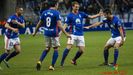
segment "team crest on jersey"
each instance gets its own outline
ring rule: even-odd
[[[81,24],[81,22],[79,18],[77,18],[76,21],[77,24]]]

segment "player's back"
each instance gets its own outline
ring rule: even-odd
[[[47,36],[54,37],[58,36],[59,30],[57,25],[57,21],[60,20],[61,20],[60,15],[58,11],[53,9],[49,9],[45,11],[42,13],[41,20],[43,21],[44,31],[45,29],[44,35]]]

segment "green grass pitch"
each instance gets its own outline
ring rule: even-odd
[[[85,41],[86,45],[85,52],[77,61],[78,65],[76,66],[72,65],[70,62],[70,60],[74,57],[77,50],[78,50],[74,45],[68,56],[66,59],[66,61],[64,67],[60,67],[60,63],[63,51],[66,46],[67,39],[66,38],[63,34],[60,39],[61,46],[59,49],[59,57],[56,63],[55,67],[55,71],[49,71],[48,68],[50,66],[53,53],[53,49],[52,49],[43,62],[42,65],[41,71],[36,71],[35,67],[36,65],[36,63],[45,47],[44,39],[43,35],[38,35],[34,37],[33,37],[30,35],[22,35],[20,36],[21,42],[22,51],[21,54],[14,58],[9,61],[10,67],[12,68],[8,69],[2,62],[0,65],[3,69],[4,70],[0,71],[0,75],[132,75],[133,73],[133,30],[127,30],[126,32],[127,34],[126,39],[126,43],[125,41],[124,46],[119,49],[120,51],[120,53],[118,61],[119,67],[117,72],[111,69],[113,68],[109,67],[103,67],[97,66],[101,63],[103,63],[103,49],[104,45],[106,42],[110,37],[110,32],[108,31],[87,32],[85,32]],[[0,56],[4,51],[4,36],[0,36]],[[110,54],[109,61],[112,62],[113,60],[113,49],[110,50]]]

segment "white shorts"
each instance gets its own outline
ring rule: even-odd
[[[46,47],[59,47],[60,45],[59,37],[51,37],[45,36],[45,41]]]
[[[113,38],[111,37],[107,42],[106,44],[108,45],[112,45],[112,46],[116,43],[120,43],[122,39],[121,36],[117,36],[119,37]],[[126,38],[125,36],[124,40],[125,42]]]
[[[68,44],[72,44],[72,46],[75,42],[76,46],[85,46],[84,36],[71,35],[71,40],[69,37],[67,43]]]
[[[14,46],[15,45],[20,45],[20,41],[19,37],[15,38],[7,38],[6,34],[4,39],[5,43],[5,49],[7,50],[11,50]]]

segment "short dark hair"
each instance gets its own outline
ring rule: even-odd
[[[17,6],[15,7],[15,11],[16,11],[21,8],[24,8],[21,6]]]
[[[73,1],[72,4],[73,7],[75,4],[80,4],[76,1]]]
[[[107,14],[112,14],[112,11],[108,8],[106,8],[102,11]]]
[[[52,1],[48,2],[48,6],[51,7],[55,7],[55,6],[58,2],[58,0],[50,0]]]

